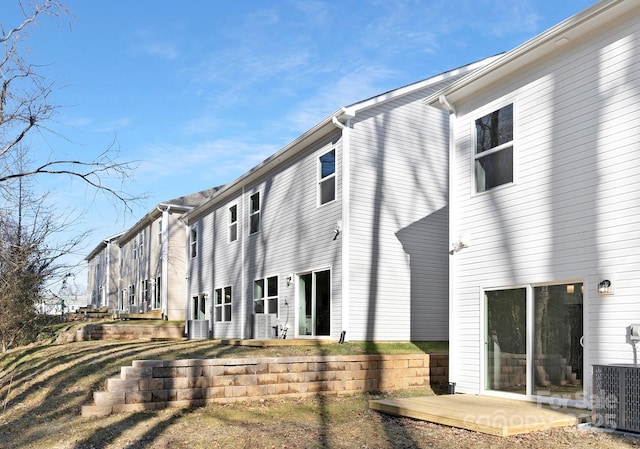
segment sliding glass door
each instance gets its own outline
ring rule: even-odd
[[[485,326],[484,390],[541,397],[559,397],[573,401],[581,401],[583,392],[583,296],[581,283],[571,283],[489,291],[485,292]]]

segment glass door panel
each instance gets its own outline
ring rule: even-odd
[[[326,336],[330,335],[330,305],[331,299],[330,295],[331,287],[330,271],[326,270],[300,275],[298,277],[298,336]]]
[[[542,396],[560,396],[567,399],[581,400],[583,390],[583,350],[582,346],[583,328],[583,296],[581,283],[571,284],[534,287],[534,339],[533,376],[534,394]]]
[[[526,350],[527,344],[526,336],[527,324],[527,296],[525,287],[498,291],[485,291],[485,298],[487,315],[485,342],[485,389],[490,390],[521,394],[526,394],[527,364]]]
[[[301,336],[308,335],[312,335],[312,307],[313,303],[312,286],[312,274],[303,274],[298,277],[298,296],[299,300],[298,307],[298,334]]]

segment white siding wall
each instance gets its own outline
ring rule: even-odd
[[[146,225],[130,239],[125,242],[121,242],[120,255],[123,259],[120,274],[120,290],[127,290],[127,302],[129,285],[135,285],[135,306],[143,307],[142,288],[142,280],[149,280],[147,299],[147,311],[152,307],[155,281],[158,276],[162,277],[162,249],[158,244],[157,222],[160,217],[156,216],[148,221]],[[167,279],[160,280],[167,292],[167,320],[184,320],[186,284],[185,276],[186,270],[186,240],[185,225],[179,220],[180,212],[170,211],[168,219],[168,234]],[[144,234],[144,242],[141,257],[140,252],[141,234]],[[137,258],[133,258],[135,242]]]
[[[200,244],[200,256],[192,262],[189,300],[201,293],[205,293],[209,296],[210,314],[212,310],[215,289],[231,286],[232,290],[232,321],[214,323],[211,315],[207,318],[212,322],[213,338],[238,338],[242,336],[244,327],[244,311],[242,307],[242,287],[243,283],[242,252],[243,231],[241,226],[244,221],[241,191],[238,194],[198,221],[194,225],[198,232]],[[228,225],[228,209],[233,205],[238,205],[238,240],[234,242],[229,242]]]
[[[333,240],[335,227],[341,216],[340,162],[341,158],[340,134],[337,129],[332,136],[311,146],[302,154],[293,160],[277,165],[269,175],[255,183],[244,187],[244,197],[241,191],[192,224],[198,229],[199,239],[202,243],[201,254],[191,267],[190,297],[206,291],[212,301],[215,288],[231,286],[233,293],[233,322],[229,324],[214,323],[214,337],[250,338],[253,309],[253,283],[255,279],[279,276],[279,323],[288,326],[290,338],[295,334],[296,301],[294,285],[286,286],[286,275],[310,270],[331,269],[332,281],[331,335],[337,338],[341,331],[341,239]],[[317,157],[336,148],[337,201],[317,207]],[[249,236],[249,198],[256,192],[260,192],[261,227],[258,233]],[[238,242],[228,243],[228,208],[233,204],[238,204]],[[289,305],[288,317],[285,299]]]
[[[448,114],[424,106],[422,99],[444,85],[440,84],[387,103],[356,116],[353,126],[351,148],[351,188],[349,240],[351,247],[350,284],[347,292],[351,309],[348,337],[355,340],[447,340],[448,336],[448,132]]]
[[[186,227],[183,222],[179,220],[182,212],[170,210],[168,213],[168,231],[164,234],[168,236],[167,263],[167,279],[161,280],[167,293],[167,320],[185,320],[186,269],[187,271],[186,259]],[[149,238],[152,242],[153,251],[156,262],[156,268],[152,274],[153,278],[162,275],[161,260],[161,249],[158,245],[157,224],[157,218],[150,228],[150,234]]]
[[[451,350],[452,363],[450,377],[461,392],[478,392],[480,385],[481,334],[481,288],[514,286],[527,283],[543,283],[570,280],[585,280],[585,328],[587,363],[633,362],[633,349],[625,340],[625,327],[640,320],[638,293],[640,285],[640,89],[640,24],[637,17],[591,36],[589,42],[572,42],[559,49],[563,52],[547,62],[528,67],[493,89],[485,90],[482,96],[457,105],[458,114],[452,198],[454,213],[451,233],[464,232],[470,237],[470,247],[450,257],[454,272],[452,299],[453,324]],[[516,184],[477,195],[473,193],[472,161],[472,132],[473,120],[509,102],[515,103],[515,150]],[[601,298],[596,291],[598,280],[613,273],[615,277],[615,296]]]

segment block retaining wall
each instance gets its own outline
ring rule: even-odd
[[[126,340],[149,339],[184,339],[184,324],[169,324],[161,326],[153,325],[137,324],[133,325],[129,324],[88,324],[76,330],[73,341],[99,340]]]
[[[201,359],[164,361],[160,360],[134,361],[131,367],[122,367],[120,377],[107,379],[105,391],[98,391],[93,394],[94,404],[82,406],[82,415],[86,417],[101,417],[115,413],[145,411],[175,406],[202,406],[208,404],[288,396],[295,397],[323,394],[346,394],[370,391],[390,391],[446,384],[448,380],[448,355],[404,354],[398,355],[314,356],[271,358]]]

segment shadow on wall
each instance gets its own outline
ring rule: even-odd
[[[448,340],[449,274],[449,258],[448,249],[449,231],[448,226],[449,208],[446,206],[398,231],[396,235],[410,259],[411,280],[410,284],[411,294],[411,337],[412,341]]]

